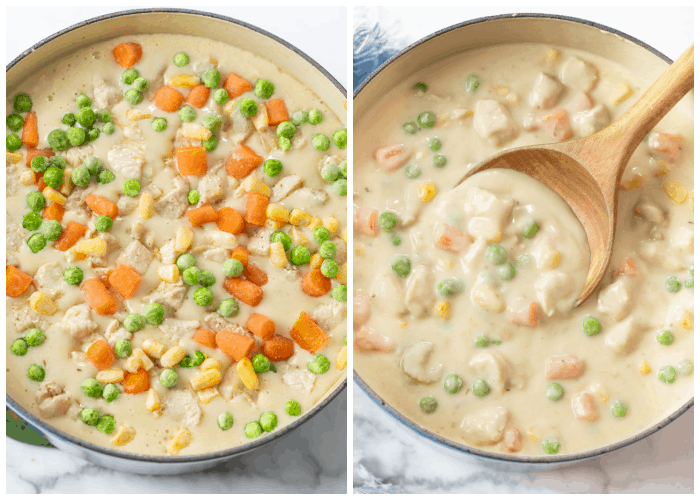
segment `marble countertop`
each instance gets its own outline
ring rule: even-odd
[[[353,393],[353,489],[355,493],[684,493],[693,493],[693,409],[659,432],[631,446],[605,456],[545,471],[522,473],[469,456],[453,457],[399,423],[370,399],[355,383]],[[639,38],[675,60],[693,41],[693,8],[670,8],[664,10],[636,7],[631,17],[628,8],[603,8],[529,7],[520,11],[505,7],[478,8],[471,7],[433,9],[406,7],[400,9],[374,8],[356,8],[354,15],[354,86],[358,85],[378,65],[396,51],[437,30],[467,19],[514,12],[546,12],[593,20]],[[367,36],[381,43],[378,49],[367,52],[362,39]],[[358,22],[363,22],[363,36],[358,36]]]
[[[347,489],[347,389],[309,422],[272,444],[209,471],[177,476],[136,476],[105,469],[51,448],[37,447],[6,438],[6,493],[148,493],[275,493],[345,493]],[[205,10],[249,22],[275,34],[293,44],[313,58],[347,87],[346,43],[347,13],[345,7],[318,7],[303,9],[296,7],[254,8],[250,7],[212,7]],[[59,30],[87,19],[115,11],[132,9],[140,6],[117,7],[84,7],[69,9],[62,7],[7,7],[7,18],[24,15],[31,9],[32,30],[22,29],[21,24],[8,22],[6,59],[8,63],[28,47]],[[289,23],[292,18],[299,22]]]

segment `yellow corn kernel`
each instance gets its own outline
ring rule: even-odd
[[[274,231],[284,226],[285,224],[284,222],[278,221],[273,220],[268,218],[265,222],[265,227]]]
[[[272,196],[270,187],[260,180],[253,174],[249,176],[242,182],[240,187],[243,191],[247,193],[252,192],[256,192],[268,197]]]
[[[281,205],[270,203],[272,204],[268,204],[266,211],[266,216],[274,221],[282,222],[286,223],[289,219],[289,210]]]
[[[19,153],[9,152],[6,151],[6,163],[7,165],[19,163],[22,159],[23,158],[22,154]]]
[[[506,102],[511,105],[517,105],[520,101],[520,97],[519,95],[512,92],[511,92],[506,95]]]
[[[289,222],[294,225],[300,225],[304,226],[308,225],[312,217],[308,213],[298,208],[294,208],[289,217]]]
[[[656,177],[662,177],[666,175],[670,170],[670,169],[667,164],[664,160],[657,160],[655,165],[655,169],[653,171],[653,175]]]
[[[125,368],[128,372],[132,373],[136,373],[143,365],[142,361],[139,357],[133,355],[129,357],[125,360]]]
[[[206,404],[210,402],[219,395],[217,388],[213,387],[204,390],[198,391],[197,395],[201,403]]]
[[[297,228],[298,227],[293,226],[290,232],[290,236],[293,241],[296,245],[308,245],[309,241],[302,231]]]
[[[664,181],[662,184],[663,189],[671,200],[675,203],[679,205],[683,204],[686,200],[688,196],[688,191],[684,187],[677,183],[672,181]]]
[[[537,442],[541,439],[535,434],[533,427],[530,427],[527,432],[528,437],[531,441],[535,442]]]
[[[186,447],[191,443],[192,437],[191,432],[186,428],[179,428],[176,432],[171,438],[170,442],[167,448],[167,452],[171,455],[177,455],[179,451]]]
[[[495,235],[494,235],[489,239],[486,240],[490,243],[498,243],[501,241],[502,235],[502,231],[499,229],[498,229]]]
[[[153,194],[149,191],[144,191],[141,195],[138,208],[139,209],[139,213],[142,219],[149,219],[153,216],[154,212],[154,208],[155,202]]]
[[[399,325],[401,328],[404,328],[408,326],[408,323],[406,322],[400,322]]]
[[[194,235],[193,231],[190,227],[184,226],[179,226],[176,232],[174,247],[174,250],[179,253],[183,253],[187,251],[191,245],[193,240]]]
[[[164,367],[171,368],[179,363],[185,357],[186,353],[184,347],[179,345],[175,345],[162,354],[160,358],[160,364]]]
[[[609,399],[609,398],[608,394],[601,392],[600,391],[597,395],[599,396],[604,403],[607,403]]]
[[[284,248],[283,244],[280,242],[275,242],[270,244],[270,260],[272,264],[278,267],[284,267],[288,264],[288,260]]]
[[[616,105],[617,105],[623,102],[631,96],[633,92],[632,88],[628,84],[620,83],[612,94],[611,97],[611,102]]]
[[[139,360],[143,368],[147,371],[151,370],[154,366],[154,364],[148,356],[143,350],[142,348],[135,348],[132,353],[132,356],[136,356]]]
[[[106,239],[98,238],[93,238],[89,239],[80,240],[77,242],[75,247],[77,252],[87,255],[94,256],[102,256],[106,255],[107,245]]]
[[[322,219],[323,226],[332,234],[336,233],[338,229],[338,220],[334,217],[330,216],[332,217],[327,217]]]
[[[58,309],[54,301],[45,293],[40,291],[35,291],[29,298],[29,303],[31,308],[36,312],[40,314],[47,315],[51,315],[55,313]]]
[[[343,346],[338,353],[335,363],[335,367],[340,370],[345,369],[347,365],[347,346]]]
[[[152,388],[150,388],[147,393],[146,402],[146,410],[153,412],[158,411],[161,407],[160,400],[157,392]]]
[[[364,255],[365,253],[365,249],[364,245],[359,245],[355,247],[355,254],[358,255]]]
[[[222,376],[220,370],[211,369],[207,369],[209,370],[199,372],[190,379],[191,387],[196,391],[207,389],[216,385],[221,381]],[[252,369],[252,363],[251,366]]]
[[[20,174],[19,179],[20,183],[24,186],[30,186],[36,183],[36,177],[34,171],[30,170],[25,170]]]
[[[237,101],[232,99],[226,102],[223,109],[226,114],[230,115],[236,107],[237,103]]]
[[[199,84],[200,80],[199,76],[192,74],[179,74],[173,76],[169,78],[168,83],[169,86],[178,87],[193,87]]]
[[[252,390],[257,390],[259,386],[259,379],[257,375],[254,370],[252,363],[247,357],[243,357],[237,364],[236,368],[237,372],[247,389]]]
[[[159,279],[165,282],[172,283],[178,282],[179,278],[179,269],[175,263],[170,265],[164,265],[159,267],[157,271]]]
[[[129,108],[126,113],[127,119],[134,122],[151,118],[153,114],[143,112],[135,108]]]
[[[543,257],[543,267],[547,269],[553,269],[557,268],[560,262],[560,256],[561,258],[560,252],[553,250],[555,249],[548,248],[548,250]]]
[[[492,89],[498,94],[504,96],[508,95],[510,91],[510,88],[506,86],[494,86]]]
[[[620,182],[620,189],[625,191],[629,191],[640,188],[646,184],[646,176],[642,174],[636,173],[629,178]]]
[[[72,193],[74,186],[73,181],[72,183],[71,177],[72,169],[65,168],[63,172],[63,183],[59,190],[61,194],[67,197]]]
[[[336,277],[337,280],[340,284],[345,285],[347,284],[347,263],[344,263],[344,264],[340,266],[337,274]]]
[[[321,254],[316,253],[311,256],[310,261],[310,265],[312,269],[319,269],[321,266],[324,259],[319,255]]]
[[[435,311],[437,316],[444,320],[449,320],[451,316],[451,305],[449,301],[443,301],[438,303],[435,307]]]
[[[645,360],[644,360],[640,363],[639,368],[639,372],[644,375],[645,375],[651,372],[651,369]]]
[[[318,217],[315,216],[309,221],[308,226],[311,230],[314,230],[315,228],[323,225],[322,220]]]
[[[545,62],[548,64],[553,65],[558,60],[560,56],[560,52],[554,48],[550,48],[547,53],[545,58]]]
[[[201,364],[200,369],[201,371],[214,370],[219,370],[221,369],[221,365],[219,361],[213,358],[208,358]]]
[[[342,231],[342,236],[341,236],[343,241],[347,244],[347,228],[344,228],[343,233]]]
[[[434,183],[429,182],[427,183],[423,183],[418,186],[418,191],[420,199],[424,202],[427,202],[434,198],[437,193],[437,189]]]
[[[159,359],[164,355],[167,350],[166,346],[160,342],[154,339],[147,339],[143,341],[141,348],[150,357],[155,359]]]
[[[195,140],[205,141],[212,137],[212,132],[201,124],[190,122],[191,123],[186,123],[181,126],[180,132],[182,136],[188,139]]]
[[[47,186],[43,191],[44,196],[49,200],[58,204],[63,205],[66,203],[66,197],[62,195],[59,191]]]
[[[103,370],[97,373],[95,377],[97,381],[103,384],[116,383],[121,382],[124,378],[124,371],[120,369],[116,368],[110,368],[112,369]]]
[[[135,436],[136,432],[134,428],[129,426],[125,424],[120,425],[111,441],[111,443],[117,446],[122,446],[127,444],[132,441]]]
[[[681,326],[684,330],[689,331],[693,331],[694,327],[694,313],[691,311],[686,310],[684,313],[684,316],[680,323]]]
[[[257,113],[251,120],[255,128],[259,131],[265,131],[269,126],[269,119],[267,111],[264,107],[260,107]]]

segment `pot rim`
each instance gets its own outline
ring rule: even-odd
[[[421,426],[403,415],[390,405],[374,391],[369,386],[353,368],[354,381],[364,393],[391,416],[420,435],[437,444],[468,455],[474,455],[495,461],[525,464],[558,465],[599,457],[637,442],[653,434],[677,419],[695,404],[693,396],[674,412],[659,422],[624,440],[591,450],[572,454],[543,456],[519,456],[493,452],[462,444],[443,437]],[[557,20],[581,24],[618,36],[639,46],[655,55],[668,64],[673,62],[670,58],[644,42],[623,32],[595,22],[569,16],[535,13],[515,13],[481,17],[466,21],[449,26],[424,37],[398,52],[373,71],[357,88],[352,95],[354,100],[359,94],[377,75],[394,62],[418,46],[435,38],[467,26],[496,20],[529,18]]]
[[[324,408],[347,387],[347,373],[345,378],[318,403],[309,411],[290,424],[270,435],[243,445],[216,452],[178,457],[125,453],[90,443],[58,429],[38,418],[18,404],[13,398],[6,394],[6,405],[14,413],[41,434],[49,434],[61,440],[90,451],[130,461],[156,463],[190,463],[213,462],[243,454],[266,445],[282,437],[309,420]],[[134,15],[159,13],[182,14],[205,17],[228,22],[248,29],[271,39],[290,50],[310,64],[326,78],[347,98],[346,89],[326,70],[307,54],[288,42],[269,32],[243,21],[219,14],[188,9],[170,8],[151,8],[149,9],[134,9],[119,11],[91,18],[59,31],[38,42],[11,61],[6,67],[6,72],[11,70],[15,65],[37,49],[68,33],[86,26],[114,18]]]

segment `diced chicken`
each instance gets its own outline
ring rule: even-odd
[[[345,242],[339,237],[333,237],[330,241],[335,244],[336,248],[336,253],[334,259],[339,265],[344,264],[347,260],[347,246]]]
[[[217,312],[214,312],[204,317],[204,322],[208,328],[215,332],[218,332],[224,330],[247,336],[253,336],[250,332],[238,325],[227,320]]]
[[[658,265],[669,271],[678,271],[685,268],[687,258],[681,257],[675,252],[671,252],[666,241],[650,240],[645,240],[640,243],[639,250],[640,256],[646,261],[651,264]]]
[[[247,247],[250,254],[260,256],[267,256],[270,252],[270,236],[273,231],[266,227],[261,227],[257,228],[253,228],[250,237],[249,242]]]
[[[180,308],[185,299],[187,294],[187,290],[183,284],[182,280],[177,281],[179,282],[171,283],[161,281],[157,288],[144,298],[143,302],[147,303],[156,302],[164,306],[170,307],[172,310],[176,310]]]
[[[469,362],[469,367],[474,371],[475,375],[485,380],[491,389],[497,393],[502,395],[506,391],[509,379],[508,366],[505,360],[499,355],[486,352],[480,352],[471,358]]]
[[[634,209],[634,213],[655,224],[659,224],[665,221],[666,217],[664,212],[658,204],[646,196],[643,195],[636,204]]]
[[[397,345],[390,339],[382,335],[371,327],[364,325],[358,331],[354,332],[354,347],[363,351],[373,351],[389,353],[395,351]]]
[[[229,114],[230,122],[230,126],[226,132],[228,136],[229,140],[232,144],[239,144],[244,142],[251,136],[255,129],[250,119],[249,119],[242,114],[238,106],[232,106]],[[264,107],[261,112],[266,113]]]
[[[572,355],[569,354],[565,355],[557,355],[549,357],[545,361],[545,377],[549,380],[553,380],[577,378],[583,373],[585,366],[584,361]]]
[[[66,286],[62,276],[63,270],[60,264],[54,261],[50,261],[39,267],[33,277],[33,281],[38,290],[42,291],[54,299],[58,298],[65,293]]]
[[[107,155],[107,160],[112,170],[122,175],[126,179],[133,178],[140,180],[145,160],[146,145],[141,131],[136,123],[132,123],[123,129],[124,135],[128,138],[121,142],[111,147]]]
[[[217,230],[213,230],[206,233],[210,240],[213,246],[229,250],[235,249],[238,245],[236,236],[231,234],[227,232]]]
[[[537,237],[530,252],[536,263],[538,269],[543,270],[549,270],[557,268],[560,262],[560,254],[555,248],[551,239],[548,236],[544,235]]]
[[[406,307],[402,299],[403,291],[398,279],[394,274],[387,270],[382,270],[377,272],[370,288],[370,298],[372,298],[375,306],[386,314],[398,316],[406,312]]]
[[[22,246],[24,239],[24,229],[20,224],[16,223],[9,223],[6,228],[6,251],[11,252],[18,252]]]
[[[505,305],[504,301],[487,275],[482,273],[476,279],[470,293],[470,299],[473,305],[489,312],[500,312],[505,309]]]
[[[369,319],[371,312],[371,304],[368,298],[364,295],[359,294],[354,296],[353,301],[353,323],[356,325],[362,325],[366,323]]]
[[[122,327],[118,327],[118,328],[111,330],[108,328],[104,335],[105,339],[110,347],[114,348],[116,344],[119,340],[127,340],[131,341],[133,337],[133,333],[129,331]],[[117,327],[119,324],[117,321]]]
[[[66,393],[63,386],[61,386],[54,381],[50,380],[42,383],[37,391],[36,400],[42,417],[47,418],[52,418],[66,414],[70,407],[74,401],[70,394]]]
[[[204,259],[214,262],[219,263],[224,263],[229,257],[230,253],[227,249],[223,248],[212,248],[204,251],[202,255]]]
[[[161,264],[174,264],[176,261],[179,255],[175,248],[175,240],[171,239],[159,249],[158,253]]]
[[[425,202],[421,199],[421,194],[419,189],[407,189],[404,193],[403,205],[398,207],[397,208],[398,221],[401,228],[407,228],[416,221],[422,209],[426,206]]]
[[[483,140],[486,140],[496,146],[500,146],[514,138],[517,134],[517,127],[505,106],[495,100],[479,100],[476,104],[476,108],[473,120],[475,128]]]
[[[433,343],[429,342],[419,342],[406,349],[401,359],[400,366],[405,373],[415,381],[425,384],[430,384],[436,382],[440,379],[442,369],[442,365],[428,366],[434,347]]]
[[[66,159],[67,165],[74,168],[80,166],[88,156],[94,155],[94,147],[90,144],[86,144],[79,147],[72,147],[61,153],[62,156]]]
[[[124,217],[130,214],[138,207],[139,203],[139,198],[137,197],[120,196],[117,203],[118,209],[118,216]]]
[[[224,193],[223,188],[223,180],[217,172],[209,170],[200,180],[197,188],[200,194],[200,206],[204,204],[211,204],[217,202],[222,198]]]
[[[6,168],[6,197],[11,197],[19,190],[22,185],[19,180],[17,167],[14,165],[8,165]]]
[[[431,270],[425,265],[418,265],[412,271],[407,281],[404,302],[410,313],[416,318],[421,318],[429,314],[432,309],[435,299],[435,277]]]
[[[633,304],[633,297],[635,289],[635,282],[633,278],[622,276],[611,284],[601,289],[598,295],[598,311],[602,313],[607,314],[617,321],[624,319],[629,313]]]
[[[173,419],[179,422],[183,427],[192,427],[198,425],[203,417],[203,413],[194,395],[188,390],[177,390],[171,389],[166,392],[163,402],[164,413]]]
[[[167,318],[159,325],[159,329],[169,338],[174,341],[176,341],[181,338],[191,338],[196,332],[200,325],[200,322],[196,320],[183,320],[172,318]]]
[[[43,316],[34,311],[30,306],[28,302],[23,302],[19,304],[13,304],[12,309],[14,327],[17,332],[23,332],[30,328],[35,327],[45,331],[48,326],[48,324]]]
[[[605,336],[605,344],[617,354],[628,354],[633,351],[637,344],[639,339],[640,327],[632,316],[616,324],[606,331]]]
[[[294,191],[300,188],[303,184],[303,179],[299,176],[295,174],[291,174],[281,178],[272,188],[272,194],[270,198],[270,202],[275,203],[284,199]]]
[[[230,401],[237,397],[241,397],[246,401],[253,404],[257,400],[258,394],[258,390],[248,390],[242,380],[238,372],[236,364],[233,364],[226,370],[218,387],[220,394],[225,400]]]
[[[550,317],[557,313],[565,313],[573,308],[575,297],[575,284],[568,274],[556,271],[545,271],[536,280],[534,284],[534,288],[538,302],[543,312]]]
[[[582,92],[578,92],[566,106],[570,113],[576,113],[587,110],[591,109],[593,106],[593,102],[590,97],[586,92],[580,91]]]
[[[307,370],[297,368],[287,365],[286,369],[282,377],[285,384],[303,394],[310,394],[315,383],[316,375]]]
[[[65,313],[63,319],[54,325],[61,333],[70,335],[78,340],[82,340],[96,330],[97,325],[92,319],[92,313],[89,307],[85,304],[79,304],[68,309]]]
[[[400,143],[379,148],[375,151],[374,156],[380,169],[388,171],[393,171],[405,164],[411,154],[411,150]]]
[[[128,265],[135,269],[138,273],[142,275],[145,273],[153,259],[153,253],[139,241],[132,241],[120,254],[116,261],[116,265]]]
[[[570,125],[576,135],[583,137],[591,135],[605,128],[610,123],[610,119],[608,111],[602,104],[598,104],[591,109],[578,112],[573,114],[571,118]]]
[[[560,74],[560,79],[565,85],[574,89],[589,92],[595,87],[598,81],[598,71],[595,66],[577,57],[571,56],[562,66]]]
[[[692,254],[694,250],[694,232],[692,223],[688,223],[674,227],[670,232],[668,239],[671,247],[678,251],[679,250],[686,253]]]
[[[103,80],[96,76],[93,80],[94,87],[93,92],[94,97],[93,102],[95,109],[110,109],[123,98],[123,93],[117,88],[108,84]]]
[[[460,427],[464,434],[466,441],[475,445],[484,445],[493,444],[499,442],[503,437],[509,415],[508,410],[502,407],[488,407],[476,411],[465,417],[461,423]]]
[[[187,196],[190,189],[189,183],[185,177],[179,176],[173,179],[174,188],[161,197],[155,204],[155,210],[164,217],[172,219],[176,219],[182,217],[185,213],[189,205]]]
[[[324,332],[329,332],[340,324],[345,325],[345,319],[347,316],[347,308],[345,303],[334,301],[332,302],[319,304],[314,310],[311,317]]]
[[[511,424],[507,424],[506,428],[504,429],[503,436],[502,440],[499,445],[502,450],[507,452],[514,453],[519,452],[522,448],[522,436],[520,432],[516,427]]]
[[[578,420],[583,420],[591,422],[598,420],[598,414],[594,396],[588,392],[582,392],[576,394],[571,400],[572,409],[575,417]]]
[[[503,195],[496,195],[486,190],[473,186],[469,186],[467,190],[464,206],[464,210],[467,217],[483,216],[494,220],[501,227],[509,216],[513,207],[514,201],[511,196]]]
[[[558,80],[553,77],[541,72],[537,76],[532,90],[529,95],[529,102],[530,106],[540,109],[548,109],[555,106],[558,98],[563,89],[562,85]]]
[[[301,187],[289,196],[289,202],[291,205],[308,211],[324,204],[328,201],[329,196],[326,192],[306,187]]]

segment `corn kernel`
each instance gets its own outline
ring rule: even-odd
[[[598,395],[604,403],[607,403],[609,399],[609,397],[606,393],[600,392],[599,391]]]
[[[268,204],[266,211],[266,216],[274,221],[277,221],[286,223],[289,219],[289,210],[281,205],[270,203],[272,204]]]
[[[651,372],[651,368],[649,366],[646,361],[643,360],[640,364],[639,366],[639,370],[641,374],[645,375]]]
[[[97,373],[95,377],[97,381],[103,384],[116,383],[121,382],[124,378],[124,371],[120,369],[116,368],[110,368],[112,369],[103,370]]]
[[[550,48],[547,53],[545,60],[546,63],[552,65],[556,63],[560,56],[560,52],[554,48]]]
[[[494,86],[492,89],[498,94],[504,96],[508,95],[510,91],[510,88],[506,86]]]
[[[226,114],[229,115],[233,112],[236,107],[237,103],[237,101],[232,99],[226,102],[223,109]]]
[[[44,196],[49,200],[58,204],[63,205],[67,202],[66,197],[56,190],[52,188],[47,186],[43,191]]]
[[[143,112],[135,108],[129,108],[126,113],[127,119],[133,122],[148,119],[152,117],[152,114]]]
[[[168,81],[168,86],[179,87],[194,87],[200,83],[200,78],[195,74],[179,74],[171,77]]]
[[[617,105],[623,102],[631,96],[633,92],[632,88],[628,84],[620,83],[615,90],[611,96],[611,102],[616,105]]]
[[[54,301],[45,293],[40,291],[35,291],[29,298],[29,303],[31,308],[36,312],[40,314],[47,315],[51,315],[55,313],[58,309]]]
[[[190,122],[191,123],[186,123],[181,126],[180,132],[182,136],[188,139],[195,140],[205,141],[212,137],[212,132],[201,124]]]
[[[419,196],[422,201],[427,202],[434,198],[437,193],[437,189],[434,183],[429,182],[427,183],[423,183],[418,186],[418,190]]]
[[[127,444],[132,441],[135,436],[136,432],[134,428],[129,426],[125,424],[120,425],[111,441],[111,443],[117,446],[122,446]]]
[[[655,168],[653,171],[653,175],[656,177],[662,177],[666,175],[670,170],[670,169],[667,164],[664,160],[657,160],[655,163]]]
[[[176,264],[171,264],[169,265],[164,265],[159,267],[157,271],[159,279],[165,282],[172,283],[178,282],[179,278],[179,269]]]
[[[220,371],[215,369],[211,369],[199,372],[190,379],[190,383],[193,389],[196,391],[207,389],[216,385],[221,381],[222,376]],[[251,366],[252,369],[252,363]]]
[[[364,255],[365,253],[365,249],[364,245],[359,245],[355,247],[355,254],[358,255]]]
[[[177,365],[184,358],[186,353],[184,347],[179,345],[175,345],[162,354],[160,358],[160,363],[163,367],[170,368]]]
[[[629,191],[640,188],[646,184],[646,176],[637,172],[628,179],[621,181],[620,185],[620,189],[625,191]]]
[[[677,183],[672,181],[664,181],[662,184],[663,189],[671,200],[675,203],[679,205],[683,204],[686,200],[688,196],[688,192],[684,187]]]
[[[309,221],[308,226],[311,230],[314,230],[315,228],[323,225],[322,220],[318,217],[315,216]]]
[[[533,427],[530,427],[527,432],[528,437],[531,441],[535,442],[537,442],[541,439],[535,434]]]
[[[560,262],[561,256],[559,252],[550,247],[548,247],[542,256],[542,263],[541,267],[547,269],[553,269],[557,268]]]
[[[336,233],[338,229],[338,220],[334,217],[327,217],[322,219],[323,226],[332,234]]]
[[[259,379],[257,375],[254,370],[252,363],[247,357],[243,357],[237,364],[236,368],[237,372],[247,389],[252,390],[257,390],[259,386]]]
[[[266,219],[264,227],[273,231],[277,230],[285,225],[285,223],[280,221],[276,221],[268,218],[269,219]]]
[[[186,447],[191,443],[192,437],[191,432],[186,428],[179,428],[176,432],[171,438],[170,442],[168,446],[167,451],[170,455],[177,455],[179,451]]]
[[[689,331],[693,331],[694,327],[694,313],[691,311],[686,310],[684,313],[684,316],[680,323],[681,326],[684,330]]]
[[[342,285],[346,285],[347,283],[347,263],[344,263],[344,264],[340,266],[338,272],[336,276],[336,280]]]
[[[438,303],[435,307],[435,311],[437,316],[444,320],[449,320],[451,316],[451,305],[449,301],[443,301]]]
[[[298,208],[294,208],[289,217],[289,222],[294,225],[300,225],[304,226],[308,225],[312,217],[308,213]]]
[[[221,369],[221,365],[219,361],[213,358],[208,358],[201,364],[200,369],[201,371],[214,370],[219,370]]]
[[[174,250],[179,253],[183,253],[187,251],[191,245],[193,240],[194,235],[193,231],[190,227],[186,226],[179,226],[176,232],[174,247]]]
[[[125,360],[125,368],[128,372],[132,373],[136,373],[143,365],[142,361],[139,357],[133,355],[129,357]]]
[[[210,402],[219,395],[218,388],[213,387],[206,389],[202,390],[197,393],[199,399],[201,403],[206,404]]]
[[[154,208],[155,202],[154,197],[152,193],[148,191],[144,191],[141,195],[138,208],[139,209],[139,213],[142,219],[149,219],[153,216],[154,212]]]
[[[164,355],[167,350],[166,346],[160,342],[154,339],[147,339],[143,341],[141,348],[150,357],[155,359],[159,359]]]
[[[73,181],[72,183],[71,177],[72,169],[65,168],[63,172],[63,182],[59,190],[61,194],[67,197],[72,193],[74,186]]]
[[[310,265],[312,269],[320,269],[321,266],[324,259],[320,256],[321,255],[317,253],[312,255],[310,261]]]
[[[148,356],[143,350],[142,348],[135,348],[132,353],[132,356],[135,356],[141,363],[141,367],[147,371],[151,370],[154,366],[154,364]]]
[[[272,264],[278,267],[284,267],[288,264],[288,260],[284,248],[283,244],[280,242],[275,242],[270,244],[270,260]]]
[[[271,195],[271,188],[261,181],[254,175],[249,175],[241,184],[241,188],[247,193],[252,192],[256,192],[268,197],[272,196]]]
[[[152,388],[150,388],[147,393],[146,402],[146,410],[153,412],[158,411],[161,407],[160,400],[157,392]]]
[[[20,174],[19,179],[20,183],[24,186],[29,186],[33,185],[36,181],[36,177],[34,171],[30,170],[25,170]]]
[[[92,256],[102,256],[106,255],[107,247],[107,243],[105,239],[99,238],[92,238],[78,241],[75,246],[77,252]]]
[[[22,159],[23,158],[22,154],[19,153],[9,152],[6,151],[6,163],[7,165],[19,163]]]
[[[343,241],[347,244],[347,228],[344,228],[343,233],[342,231],[342,236],[341,236]]]
[[[309,241],[302,231],[297,228],[298,227],[293,226],[290,232],[290,236],[293,241],[296,245],[308,245]]]
[[[251,120],[255,128],[259,131],[266,131],[269,125],[269,121],[268,114],[265,108],[260,107],[257,113]]]
[[[347,365],[347,346],[343,346],[338,353],[335,363],[335,367],[340,370],[345,369]]]

